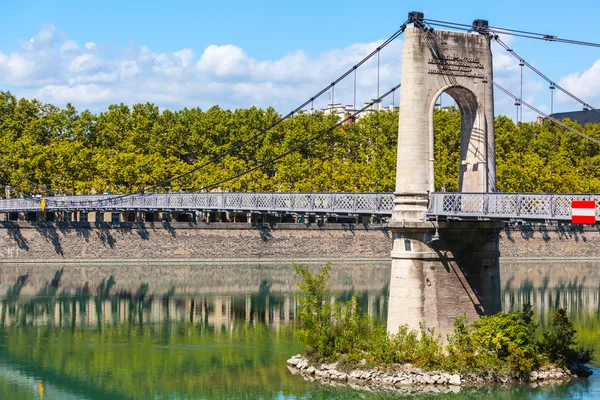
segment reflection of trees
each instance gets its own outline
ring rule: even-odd
[[[176,297],[173,293],[163,296],[150,295],[141,284],[137,290],[109,295],[94,295],[83,289],[75,296],[66,296],[59,292],[52,296],[5,299],[2,303],[3,310],[10,310],[0,326],[0,362],[36,376],[46,376],[49,381],[72,387],[96,388],[126,398],[259,398],[304,397],[316,399],[343,398],[360,398],[363,393],[340,389],[316,387],[305,384],[301,378],[290,375],[284,365],[289,355],[304,350],[294,341],[295,300],[293,294],[278,294],[265,290],[248,296],[210,296]],[[573,386],[542,389],[483,390],[444,395],[440,398],[509,398],[550,391],[560,398],[587,391],[586,381]],[[358,293],[362,308],[377,316],[386,311],[385,297],[378,293]],[[0,375],[0,393],[19,393],[19,389],[3,382]],[[336,300],[344,301],[350,298],[351,292],[336,293]],[[382,394],[372,398],[390,398],[394,396]],[[527,288],[530,295],[535,295],[535,289]],[[600,329],[597,324],[592,329]]]
[[[543,281],[542,285],[535,287],[530,280],[525,280],[517,286],[511,284],[504,287],[502,295],[504,304],[504,309],[508,311],[512,311],[520,309],[524,303],[528,303],[532,304],[537,313],[542,316],[546,315],[548,310],[553,310],[559,308],[566,308],[574,315],[583,313],[594,310],[598,311],[600,303],[600,287],[593,289],[584,288],[584,283],[576,278],[567,282],[561,282],[553,287],[548,287],[547,280]]]
[[[245,321],[254,324],[263,323],[276,328],[293,322],[296,315],[296,301],[294,293],[272,293],[269,281],[264,279],[258,287],[258,291],[247,295],[221,296],[176,296],[174,287],[162,296],[150,293],[148,283],[141,283],[136,290],[128,290],[114,291],[116,280],[111,276],[103,280],[98,287],[93,289],[86,283],[75,290],[74,296],[61,290],[62,269],[56,271],[52,279],[39,289],[36,296],[28,298],[20,296],[21,291],[28,281],[28,275],[20,276],[8,292],[1,304],[1,325],[47,325],[77,327],[101,327],[107,324],[132,323],[140,324],[163,322],[188,322],[202,325],[210,329],[226,330],[237,321]],[[387,297],[385,291],[381,293],[359,292],[358,302],[362,310],[381,320],[386,319]],[[349,301],[353,293],[349,291],[335,293],[335,301]]]
[[[142,326],[131,324],[105,326],[101,329],[56,329],[51,326],[10,326],[2,328],[2,342],[0,357],[4,362],[41,366],[57,375],[67,377],[133,398],[152,398],[169,394],[178,394],[184,398],[195,398],[201,394],[212,395],[228,392],[236,388],[249,388],[273,394],[280,390],[281,383],[288,387],[293,386],[294,378],[289,375],[284,365],[286,356],[293,350],[299,351],[293,340],[293,330],[289,328],[277,331],[269,329],[262,324],[249,330],[249,324],[241,324],[226,332],[209,334],[200,326],[185,322],[171,325],[167,330],[162,323]]]
[[[307,388],[302,379],[288,373],[284,361],[292,354],[303,350],[294,339],[296,300],[293,293],[272,293],[268,281],[261,282],[258,292],[245,295],[223,296],[177,296],[174,289],[163,295],[152,294],[144,283],[133,291],[115,291],[115,277],[109,277],[96,289],[84,284],[72,296],[61,290],[61,274],[59,270],[32,298],[21,295],[21,290],[28,280],[24,277],[15,282],[14,289],[0,303],[2,318],[0,325],[0,363],[11,366],[34,376],[42,376],[55,383],[59,381],[68,387],[76,385],[90,389],[95,388],[126,398],[151,398],[173,396],[180,398],[224,398],[237,394],[253,397],[272,398],[291,395]],[[361,307],[374,315],[385,317],[387,297],[379,293],[360,292],[359,297]],[[352,296],[351,292],[336,293],[336,301],[346,301]],[[6,393],[19,393],[18,389],[7,384]],[[318,392],[310,398],[330,398]],[[0,386],[4,384],[0,375]]]
[[[135,293],[127,292],[109,296],[94,296],[84,290],[73,296],[58,295],[16,299],[6,299],[1,302],[2,318],[0,322],[3,326],[16,325],[44,325],[77,327],[81,328],[90,327],[102,328],[106,324],[115,324],[130,323],[139,325],[169,322],[188,322],[201,325],[214,330],[229,329],[232,324],[241,322],[261,323],[275,327],[292,323],[296,317],[296,300],[294,294],[282,294],[260,293],[243,296],[210,296],[178,297],[164,296],[156,297],[148,294],[143,284]],[[385,317],[386,298],[377,294],[359,293],[360,308],[379,318]],[[351,297],[351,293],[343,293],[336,296],[336,301],[346,301]]]
[[[178,394],[185,398],[203,395],[209,397],[241,389],[259,391],[269,397],[275,396],[280,390],[292,391],[302,380],[290,375],[285,367],[285,359],[293,353],[303,351],[293,338],[296,303],[294,294],[271,293],[268,282],[263,282],[258,292],[246,295],[177,297],[173,291],[161,296],[149,293],[147,285],[141,284],[137,290],[117,292],[110,295],[114,280],[109,278],[93,293],[86,284],[72,296],[60,292],[60,273],[54,279],[42,288],[35,297],[19,297],[20,288],[26,282],[25,278],[16,283],[11,297],[6,297],[1,303],[3,317],[0,326],[0,359],[27,366],[40,366],[54,374],[136,398],[150,398],[162,394]],[[359,293],[361,306],[375,315],[384,315],[384,297],[379,293]],[[350,292],[337,293],[337,300],[344,301],[352,297]]]
[[[503,308],[508,311],[517,311],[526,303],[531,303],[535,311],[535,316],[542,330],[549,328],[553,312],[559,308],[567,309],[569,316],[578,332],[577,336],[581,343],[595,348],[596,355],[600,358],[600,342],[597,337],[600,330],[600,287],[594,289],[584,288],[585,280],[575,278],[565,282],[561,282],[553,287],[549,287],[547,276],[538,287],[534,286],[530,280],[524,280],[518,287],[512,282],[504,287],[502,295],[503,301]]]
[[[110,295],[93,295],[82,289],[74,296],[67,296],[57,290],[50,296],[52,285],[47,285],[40,297],[4,299],[1,304],[5,316],[0,327],[0,359],[21,367],[42,368],[53,377],[61,376],[112,392],[122,393],[125,397],[146,398],[175,393],[185,398],[210,397],[244,390],[263,394],[267,397],[276,397],[280,390],[291,393],[302,385],[302,380],[289,374],[284,362],[291,353],[303,351],[293,338],[296,303],[294,295],[270,293],[266,284],[259,293],[243,296],[211,296],[177,297],[172,295],[153,296],[143,284],[138,290]],[[359,293],[364,309],[372,308],[375,315],[384,312],[381,294]],[[337,300],[348,300],[352,293],[337,293]]]

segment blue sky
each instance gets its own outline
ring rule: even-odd
[[[474,18],[488,19],[491,25],[553,34],[560,37],[600,42],[600,31],[597,27],[600,5],[598,1],[561,2],[552,0],[543,2],[505,1],[385,1],[371,2],[359,1],[329,2],[308,0],[300,3],[279,1],[177,2],[155,1],[20,1],[0,0],[0,90],[10,90],[19,96],[34,97],[59,105],[71,102],[78,107],[100,111],[111,103],[153,102],[167,108],[196,107],[208,108],[215,103],[228,108],[272,105],[282,112],[293,108],[336,77],[396,30],[411,10],[424,11],[429,18],[470,24]],[[554,79],[563,83],[591,104],[600,108],[600,49],[529,40],[509,38],[511,45],[525,58]],[[401,66],[399,57],[402,43],[398,42],[381,54],[381,91],[399,82]],[[518,67],[495,47],[496,79],[513,91],[518,91]],[[546,85],[526,73],[525,97],[544,110],[549,108],[549,92]],[[374,95],[375,68],[372,62],[359,77],[359,101],[365,101]],[[497,93],[497,113],[514,114],[509,101]],[[337,92],[336,102],[352,103],[348,85]],[[576,106],[559,97],[556,110],[569,110]]]

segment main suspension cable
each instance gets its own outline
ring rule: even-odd
[[[35,187],[42,190],[44,192],[49,193],[54,196],[56,195],[53,191],[49,189],[45,186],[34,181],[28,178],[9,165],[0,158],[0,164],[6,168],[8,170],[22,179],[28,182]],[[35,199],[35,196],[31,198]]]
[[[491,36],[492,40],[496,41],[497,43],[510,53],[522,63],[543,79],[547,81],[550,85],[561,91],[586,108],[593,110],[595,112],[600,113],[600,111],[584,101],[561,86],[552,80],[520,56],[511,48],[499,38],[497,34]]]
[[[345,123],[354,119],[358,115],[382,100],[389,95],[395,92],[400,86],[400,84],[398,84],[378,98],[373,100],[370,102],[365,104],[364,107],[329,127],[321,131],[279,155],[274,157],[246,170],[233,175],[229,177],[202,187],[198,188],[197,191],[209,190],[229,181],[236,179],[249,173],[274,163],[326,134]]]
[[[489,28],[503,34],[534,39],[553,42],[579,45],[595,47],[600,47],[600,43],[591,42],[569,39],[560,38],[554,35],[526,31],[507,28],[490,26]],[[473,25],[464,24],[446,21],[443,21],[431,19],[423,19],[427,22],[432,25],[454,29],[468,31],[473,31]]]
[[[134,192],[123,194],[110,199],[115,200],[121,198],[152,191],[190,175],[206,167],[219,161],[226,156],[231,154],[242,147],[245,146],[275,127],[290,118],[308,105],[313,103],[315,99],[320,97],[329,90],[334,88],[334,86],[356,70],[393,41],[402,34],[406,30],[408,20],[401,25],[399,29],[373,51],[331,83],[296,108],[267,127],[257,133],[248,139],[233,146],[229,149],[205,162],[200,165],[189,170],[181,174],[163,181],[152,186]],[[90,200],[89,203],[104,201],[107,200]]]
[[[594,138],[572,127],[553,117],[546,114],[540,110],[533,106],[522,100],[521,101],[522,105],[524,105],[533,111],[545,118],[582,137],[588,140],[597,144],[600,144],[600,140]],[[494,86],[515,100],[517,100],[517,96],[516,96],[506,89],[494,81],[493,83]]]

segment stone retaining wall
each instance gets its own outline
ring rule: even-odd
[[[41,262],[90,262],[140,260],[149,260],[171,262],[178,260],[194,261],[215,260],[346,260],[350,259],[389,260],[392,244],[391,233],[382,225],[327,224],[323,225],[285,224],[268,225],[239,223],[192,224],[188,223],[48,223],[0,222],[0,263]],[[500,233],[500,253],[503,260],[520,259],[581,259],[587,261],[594,258],[600,259],[600,229],[596,227],[574,227],[566,226],[513,226]]]
[[[559,225],[555,226],[535,225],[525,225],[521,226],[513,226],[502,231],[500,235],[500,253],[502,258],[558,258],[571,259],[578,258],[588,261],[593,258],[600,258],[600,229],[599,225],[585,226]]]
[[[325,260],[348,259],[390,259],[391,235],[383,226],[328,224],[322,226],[297,224],[260,225],[243,223],[190,224],[186,223],[120,223],[116,224],[98,223],[20,223],[0,223],[0,262],[58,261],[141,260],[270,260],[294,260],[317,259]]]

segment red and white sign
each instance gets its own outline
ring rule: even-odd
[[[572,201],[572,224],[596,224],[596,205],[595,201],[585,201],[582,200],[578,201]]]

